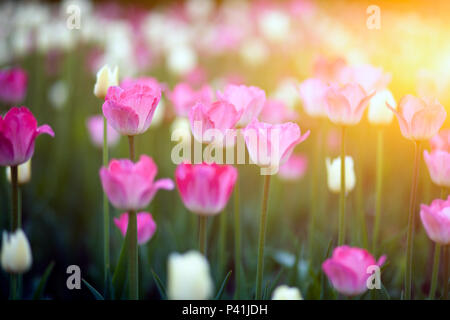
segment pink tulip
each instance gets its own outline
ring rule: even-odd
[[[396,110],[387,104],[390,109],[394,112],[398,119],[402,135],[408,139],[417,141],[428,140],[438,133],[446,118],[446,112],[443,106],[435,99],[425,99],[417,98],[411,95],[406,95],[399,101],[399,109]]]
[[[367,95],[364,89],[359,85],[352,82],[341,87],[334,85],[327,90],[325,97],[326,108],[329,119],[334,123],[341,125],[355,125],[359,123],[368,104],[374,93]]]
[[[27,73],[23,70],[19,68],[8,69],[0,70],[0,101],[7,103],[18,103],[23,101],[26,93],[28,80]]]
[[[104,123],[102,115],[95,115],[88,118],[86,124],[92,141],[95,146],[101,148],[103,145],[103,125]],[[117,144],[121,135],[113,128],[108,124],[107,127],[107,142],[109,146],[113,146]]]
[[[30,110],[25,107],[12,107],[3,118],[0,115],[0,166],[12,166],[21,164],[27,161],[33,156],[36,137],[41,134],[47,134],[54,137],[54,133],[50,126],[47,125],[37,126],[37,122]]]
[[[447,200],[437,199],[433,201],[429,206],[422,204],[421,207],[420,216],[424,227],[428,235],[431,240],[442,245],[450,245],[450,195]]]
[[[446,129],[442,130],[437,134],[430,140],[430,143],[432,150],[443,150],[449,152],[450,152],[450,129]]]
[[[303,177],[306,172],[308,165],[308,160],[306,156],[302,155],[298,155],[292,154],[289,158],[284,164],[280,166],[278,174],[283,180],[292,181],[297,180]]]
[[[339,82],[343,84],[348,83],[357,83],[367,92],[379,91],[380,90],[385,89],[391,80],[391,75],[383,72],[383,68],[378,68],[368,64],[353,66],[347,66],[341,69],[339,73]]]
[[[154,234],[156,230],[157,226],[151,214],[147,212],[138,212],[137,215],[137,236],[138,244],[142,245],[146,243],[151,239]],[[128,225],[128,213],[126,212],[121,214],[119,218],[114,218],[114,222],[124,237],[126,236],[127,229]]]
[[[201,102],[197,102],[195,106],[189,111],[189,118],[193,135],[198,141],[208,143],[215,141],[222,143],[226,142],[228,146],[234,145],[235,135],[227,138],[229,131],[234,128],[241,116],[242,110],[238,112],[234,106],[224,101],[219,101],[209,104],[205,104]],[[223,139],[217,136],[212,129],[217,130],[222,134]]]
[[[339,76],[342,70],[342,69],[346,67],[346,61],[342,58],[328,58],[321,56],[316,59],[313,69],[314,77],[319,79],[325,82],[334,82],[338,81]]]
[[[371,266],[381,266],[384,262],[386,258],[383,256],[376,262],[374,257],[369,252],[364,249],[344,245],[334,249],[332,257],[328,259],[322,264],[322,268],[335,289],[341,293],[350,296],[361,294],[367,290],[367,280],[372,272],[369,268]]]
[[[175,86],[171,93],[169,95],[169,99],[172,103],[175,109],[176,115],[183,117],[188,117],[190,109],[198,102],[201,102],[207,104],[211,103],[213,99],[213,92],[211,88],[207,85],[202,86],[198,91],[194,90],[189,84],[185,83],[180,83]]]
[[[211,215],[215,215],[221,212],[225,207],[230,197],[237,178],[237,169],[229,165],[209,164],[205,163],[199,164],[181,163],[177,168],[175,174],[175,179],[184,205],[191,211],[197,214],[206,216]]]
[[[432,181],[437,185],[443,187],[450,188],[450,153],[446,151],[440,150],[436,150],[429,153],[426,149],[424,152],[424,159],[427,165],[430,176]]]
[[[142,154],[137,164],[127,159],[111,160],[108,167],[102,167],[100,170],[100,176],[103,188],[112,204],[117,208],[123,210],[138,210],[147,206],[155,195],[158,189],[172,190],[174,186],[172,179],[162,179],[154,181],[157,171],[157,167],[152,158]]]
[[[124,88],[113,86],[109,87],[107,93],[103,107],[103,112],[109,124],[120,133],[124,135],[132,136],[140,134],[146,131],[150,125],[156,108],[161,98],[161,90],[159,85],[150,86],[146,84],[138,83]]]
[[[238,123],[239,126],[244,126],[248,124],[253,118],[258,117],[262,110],[266,99],[265,93],[262,89],[252,86],[228,84],[223,92],[218,91],[217,96],[219,100],[225,101],[235,106],[238,111],[242,110],[242,114],[241,118]]]
[[[325,117],[327,116],[325,96],[328,90],[329,86],[323,81],[319,79],[315,78],[311,78],[306,80],[299,85],[299,93],[302,100],[304,109],[307,114],[313,117]]]
[[[157,88],[158,86],[161,90],[163,85],[159,83],[158,80],[152,77],[142,77],[140,78],[124,78],[120,83],[120,87],[123,89],[127,89],[132,87],[137,84],[144,85],[153,88]]]
[[[293,150],[296,145],[304,141],[309,136],[310,131],[306,132],[302,137],[299,126],[295,123],[289,122],[281,124],[271,124],[260,122],[255,119],[249,124],[242,131],[251,160],[256,164],[263,167],[277,167],[287,161]]]
[[[282,123],[288,121],[294,121],[298,118],[298,114],[294,111],[288,108],[285,103],[279,100],[267,99],[265,103],[259,118],[262,122],[273,123],[271,124]]]

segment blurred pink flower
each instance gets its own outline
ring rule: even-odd
[[[182,201],[187,208],[194,213],[201,215],[215,215],[221,212],[225,207],[230,197],[237,178],[237,169],[230,165],[209,164],[205,163],[199,164],[182,163],[176,168],[175,177],[176,183],[179,190]]]
[[[429,206],[422,204],[421,207],[420,216],[424,227],[428,235],[431,240],[442,245],[450,245],[450,195],[447,200],[437,199],[433,201]]]
[[[346,61],[342,58],[328,58],[321,56],[316,59],[313,67],[313,71],[314,77],[320,79],[326,83],[337,82],[341,71],[346,65]]]
[[[297,180],[303,177],[307,170],[308,164],[308,158],[304,155],[300,155],[292,154],[289,158],[284,164],[280,166],[278,174],[279,174],[280,178],[284,180],[291,181]]]
[[[33,156],[36,136],[44,133],[54,137],[54,133],[51,127],[48,125],[37,126],[37,121],[29,109],[25,107],[12,107],[3,118],[0,115],[0,166],[10,166],[22,164],[27,161]]]
[[[154,234],[156,230],[157,226],[151,214],[147,212],[138,212],[137,215],[137,236],[138,244],[142,245],[146,243],[151,239]],[[124,237],[126,236],[127,229],[128,225],[128,221],[129,217],[127,212],[121,214],[119,218],[114,218],[114,222]]]
[[[128,89],[136,85],[144,85],[152,88],[156,88],[159,87],[162,91],[162,84],[156,79],[152,77],[145,77],[135,78],[125,77],[120,83],[120,87],[123,89]]]
[[[213,92],[210,86],[206,85],[202,86],[198,91],[194,90],[189,84],[185,83],[178,83],[174,88],[168,96],[174,107],[175,111],[178,116],[184,117],[188,117],[190,109],[198,102],[201,102],[207,104],[211,103],[213,99]]]
[[[242,110],[242,114],[241,118],[238,123],[239,126],[244,126],[248,124],[253,118],[258,117],[262,110],[266,99],[265,91],[257,87],[251,86],[228,84],[225,88],[223,92],[217,91],[217,96],[219,100],[225,101],[235,106],[238,111]]]
[[[27,89],[27,85],[28,79],[27,73],[22,69],[18,68],[12,68],[10,69],[6,69],[0,70],[0,101],[13,104],[21,102],[24,100]]]
[[[323,81],[317,78],[311,78],[302,82],[298,87],[300,96],[303,102],[304,109],[307,114],[313,117],[327,117],[326,107],[325,94],[327,93],[329,86]]]
[[[184,82],[189,83],[194,86],[200,86],[206,82],[207,78],[207,74],[205,69],[203,68],[198,66],[193,69],[187,73],[184,77]]]
[[[430,139],[437,134],[444,122],[446,117],[446,112],[444,107],[435,99],[423,99],[415,97],[411,95],[405,95],[400,101],[398,110],[396,110],[387,104],[392,111],[396,115],[399,122],[401,132],[404,137],[408,139],[418,141]]]
[[[450,129],[443,129],[430,140],[430,143],[432,150],[443,150],[449,152],[450,152]]]
[[[370,95],[367,95],[364,89],[359,85],[354,83],[343,85],[342,87],[334,85],[330,86],[325,95],[326,109],[328,117],[333,123],[341,125],[355,125],[360,122],[364,112],[370,100],[375,92]]]
[[[383,72],[383,69],[375,67],[369,64],[362,64],[364,65],[352,66],[346,66],[341,69],[339,73],[339,80],[338,80],[341,84],[354,83],[358,83],[366,92],[370,93],[384,89],[385,89],[391,80],[391,75]]]
[[[294,121],[298,118],[298,114],[295,111],[288,108],[285,103],[279,100],[272,99],[268,99],[265,103],[260,115],[259,119],[263,122],[272,123],[272,124],[281,123],[288,121]]]
[[[255,118],[250,124],[245,127],[242,131],[251,160],[256,164],[263,167],[269,166],[272,167],[277,167],[285,163],[288,159],[296,145],[304,141],[309,136],[310,131],[306,132],[302,137],[299,126],[296,123],[288,122],[281,124],[271,124],[260,122]]]
[[[432,181],[437,185],[443,187],[450,188],[450,153],[446,151],[442,150],[435,150],[430,153],[426,150],[424,152],[424,159],[428,168],[429,173]]]
[[[101,148],[103,147],[103,123],[104,123],[102,115],[95,115],[88,118],[86,122],[87,127],[92,141],[95,146]],[[108,124],[107,127],[107,142],[109,146],[115,146],[119,140],[120,135],[117,131]]]
[[[141,82],[123,88],[116,86],[109,86],[103,107],[103,112],[109,124],[120,133],[124,135],[132,136],[140,134],[146,131],[150,125],[156,108],[161,98],[161,89],[159,85],[149,85],[148,82]]]
[[[322,269],[335,289],[341,293],[350,296],[361,294],[367,290],[367,280],[371,274],[371,270],[367,267],[374,266],[381,266],[384,262],[386,258],[383,256],[376,262],[374,257],[369,252],[364,249],[344,245],[334,249],[332,257],[324,261],[322,265]]]
[[[155,195],[158,189],[172,190],[174,186],[172,179],[162,179],[154,181],[157,171],[157,167],[152,158],[142,154],[137,164],[127,159],[111,160],[108,167],[102,167],[100,170],[100,176],[103,188],[111,203],[117,208],[123,210],[138,210],[147,206]]]

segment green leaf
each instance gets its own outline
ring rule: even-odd
[[[166,290],[163,283],[162,282],[158,276],[154,271],[155,270],[151,269],[151,272],[156,284],[158,290],[162,299],[167,299]]]
[[[228,281],[230,276],[231,276],[232,271],[230,270],[225,277],[223,281],[219,290],[216,295],[215,300],[219,300],[221,297],[224,291],[226,285]]]
[[[104,294],[105,300],[113,300],[115,297],[115,293],[114,286],[112,282],[112,278],[110,272],[108,272],[106,281],[106,285]]]
[[[40,300],[45,289],[46,284],[51,273],[53,269],[55,264],[53,260],[47,267],[43,274],[43,275],[40,280],[39,284],[36,289],[33,295],[33,300]]]
[[[104,300],[104,297],[91,285],[84,279],[82,279],[83,282],[88,288],[95,298],[97,300]]]
[[[320,298],[321,300],[325,298],[326,285],[326,281],[322,271],[321,270],[319,277],[321,285],[321,289]],[[331,239],[329,242],[323,261],[324,261],[329,257],[331,253],[331,249],[333,244],[333,240]]]
[[[128,233],[127,233],[122,244],[118,262],[114,271],[112,279],[112,285],[114,289],[114,297],[117,299],[121,299],[123,295],[127,273],[127,250]]]

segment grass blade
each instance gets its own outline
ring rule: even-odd
[[[36,290],[33,295],[33,300],[40,300],[42,297],[43,293],[45,289],[46,284],[51,273],[53,269],[55,264],[53,260],[47,267],[43,275],[40,280],[38,287],[37,286]]]

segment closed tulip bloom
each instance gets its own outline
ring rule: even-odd
[[[450,153],[446,151],[440,150],[436,150],[429,153],[426,149],[424,152],[424,159],[428,168],[429,173],[432,181],[437,185],[443,187],[450,188]]]
[[[422,204],[420,214],[421,220],[429,238],[433,241],[442,245],[450,245],[450,195],[447,200],[437,199],[433,201],[429,206]]]
[[[101,148],[103,147],[103,131],[104,133],[103,127],[104,123],[102,115],[96,115],[88,118],[86,123],[90,136],[91,140],[96,147]],[[107,123],[107,142],[109,146],[113,146],[117,144],[120,138],[120,134],[113,128]]]
[[[330,158],[326,158],[327,179],[328,185],[329,190],[335,193],[339,193],[341,190],[341,159],[342,158],[338,157],[332,160]],[[352,157],[346,155],[345,160],[345,183],[346,193],[353,190],[355,186],[356,182],[354,167],[354,163]]]
[[[230,165],[221,165],[213,163],[192,164],[184,162],[177,166],[175,173],[175,180],[183,202],[186,207],[194,213],[205,216],[218,214],[224,209],[230,197],[237,179],[237,172],[236,168]]]
[[[142,245],[146,243],[151,239],[154,234],[156,230],[157,226],[151,214],[147,212],[138,212],[137,215],[137,236],[138,244]],[[119,218],[114,218],[114,222],[124,237],[126,236],[128,224],[128,217],[129,217],[127,212],[121,214]]]
[[[341,125],[355,125],[359,123],[368,104],[374,93],[368,95],[364,89],[359,85],[355,83],[349,83],[341,87],[334,85],[328,89],[325,95],[326,110],[329,118],[333,123]]]
[[[126,210],[138,210],[147,206],[155,195],[158,189],[172,190],[175,187],[171,179],[162,179],[154,181],[157,171],[157,166],[151,158],[142,154],[137,164],[127,159],[111,160],[108,167],[102,167],[100,170],[100,175],[102,186],[110,201],[117,209]]]
[[[96,78],[96,82],[94,88],[94,95],[102,100],[106,97],[108,88],[112,86],[116,86],[119,84],[118,73],[118,68],[116,65],[112,71],[108,65],[104,65],[97,73]]]
[[[222,145],[226,144],[230,146],[234,145],[235,137],[231,136],[230,138],[226,139],[227,134],[229,134],[230,130],[234,128],[241,116],[242,112],[236,110],[235,106],[224,101],[219,101],[209,104],[205,104],[201,102],[197,102],[195,106],[189,111],[189,119],[193,136],[198,141],[206,143],[216,142]],[[223,139],[215,135],[220,133]],[[212,129],[219,131],[215,133]]]
[[[259,118],[263,122],[271,123],[273,124],[282,123],[288,121],[293,121],[297,119],[299,115],[295,111],[288,108],[284,102],[280,100],[272,99],[267,99],[261,112]]]
[[[378,125],[387,125],[391,123],[394,116],[391,110],[387,107],[386,102],[395,109],[397,105],[395,100],[391,92],[387,89],[380,91],[375,94],[370,101],[368,111],[368,119],[371,124]]]
[[[443,129],[430,140],[430,143],[432,150],[436,150],[436,149],[445,151],[450,152],[450,129]]]
[[[174,253],[170,254],[168,261],[168,269],[167,276],[168,280],[167,289],[168,298],[171,300],[205,300],[212,297],[214,286],[210,271],[209,264],[205,256],[196,251],[190,251],[184,254]]]
[[[295,287],[290,287],[286,285],[281,285],[276,288],[275,289],[272,295],[272,300],[303,300],[303,298],[299,289]]]
[[[299,179],[303,177],[307,170],[308,164],[308,158],[304,155],[300,155],[292,154],[289,158],[284,164],[280,166],[278,174],[281,179],[288,181],[294,181]]]
[[[353,296],[361,294],[367,290],[367,280],[371,274],[370,266],[377,266],[381,267],[385,260],[385,256],[382,256],[377,262],[373,256],[369,252],[364,249],[344,245],[334,249],[332,257],[324,261],[322,268],[324,272],[335,289],[340,293],[349,296]]]
[[[205,104],[208,104],[212,103],[214,96],[213,92],[210,86],[206,85],[197,90],[193,89],[189,84],[185,83],[178,83],[169,95],[169,99],[173,105],[177,116],[182,117],[188,117],[190,109],[198,102],[201,102]]]
[[[1,263],[3,270],[9,273],[14,273],[21,274],[27,272],[31,268],[32,262],[32,255],[30,245],[26,236],[22,229],[18,229],[14,232],[9,234],[6,232],[3,233],[3,238],[1,254]]]
[[[19,68],[8,69],[0,70],[0,101],[13,104],[21,102],[24,100],[27,89],[27,85],[28,79],[27,73],[23,70]]]
[[[12,166],[21,164],[27,161],[33,156],[35,143],[35,139],[41,134],[47,134],[53,137],[54,133],[50,126],[47,125],[37,126],[37,122],[30,110],[25,107],[12,107],[3,118],[0,115],[0,166]]]
[[[406,95],[399,101],[399,109],[397,110],[387,104],[390,109],[395,113],[399,122],[401,132],[404,137],[408,139],[417,141],[428,140],[438,133],[446,118],[446,112],[443,106],[435,99],[429,99],[427,98],[423,99],[415,97],[411,95]]]
[[[22,164],[18,165],[18,182],[20,185],[25,184],[29,182],[31,178],[31,159]],[[11,171],[10,167],[6,167],[6,176],[8,181],[11,182]]]
[[[109,88],[103,106],[103,113],[110,125],[121,134],[131,136],[141,134],[149,128],[156,108],[161,98],[161,90],[159,86],[149,86],[145,84],[137,83],[124,89],[117,86],[113,86]]]
[[[299,91],[300,97],[303,103],[303,107],[305,111],[309,116],[314,117],[327,117],[325,94],[327,93],[329,86],[323,81],[319,79],[315,78],[311,78],[302,82],[299,86]]]
[[[262,110],[266,99],[265,91],[257,87],[251,86],[228,84],[225,88],[223,92],[218,91],[217,96],[219,100],[225,101],[235,106],[238,112],[242,112],[242,115],[238,123],[238,126],[244,126],[248,124],[253,118],[258,117]]]
[[[151,87],[158,87],[162,88],[162,86],[158,81],[158,80],[152,77],[131,78],[127,78],[129,77],[123,79],[120,83],[120,87],[124,89],[130,88],[131,87],[137,84],[144,85]]]
[[[304,141],[309,136],[310,130],[303,135],[301,135],[300,127],[296,124],[291,122],[280,124],[271,124],[260,122],[255,119],[249,124],[242,131],[251,160],[256,164],[262,167],[277,167],[283,164],[287,161],[296,145]]]

